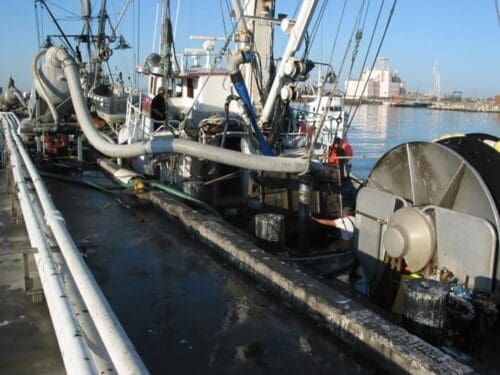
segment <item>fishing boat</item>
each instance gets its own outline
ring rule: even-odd
[[[4,111],[1,116],[12,179],[30,240],[41,281],[66,371],[88,373],[107,371],[147,373],[150,366],[160,367],[151,360],[146,366],[127,335],[86,264],[61,215],[54,204],[40,175],[93,187],[105,192],[122,191],[118,201],[128,208],[136,204],[139,218],[150,205],[179,222],[202,244],[216,251],[219,260],[209,257],[207,263],[228,262],[316,321],[350,348],[365,354],[379,367],[389,371],[468,373],[471,369],[454,354],[471,349],[461,344],[477,334],[484,336],[495,324],[500,285],[498,185],[491,171],[498,170],[499,154],[490,144],[499,140],[475,134],[432,142],[410,142],[394,147],[379,159],[365,182],[352,177],[348,167],[353,155],[347,137],[353,115],[347,115],[335,84],[326,92],[326,76],[314,97],[300,101],[299,85],[307,80],[314,64],[308,57],[312,31],[325,11],[316,0],[302,0],[295,19],[277,13],[274,1],[256,2],[251,6],[232,0],[233,31],[223,38],[202,36],[204,49],[176,55],[169,1],[164,1],[161,53],[152,52],[136,70],[146,82],[148,91],[96,89],[107,82],[99,67],[107,61],[110,38],[104,38],[105,0],[100,8],[101,23],[96,51],[100,57],[82,71],[77,54],[68,46],[54,46],[35,55],[34,84],[36,90],[28,118],[22,119]],[[120,236],[134,244],[123,254],[110,250],[112,264],[142,262],[141,246],[156,239],[142,236],[137,222],[131,225],[123,215],[103,216],[92,230],[105,243],[107,230],[120,246]],[[320,226],[311,217],[331,221],[341,216],[347,206],[355,210],[351,248],[344,248],[331,229]],[[287,39],[281,59],[274,61],[273,29],[279,24]],[[266,354],[259,345],[246,345],[234,355],[243,362]],[[136,268],[122,281],[143,280],[159,267],[154,261],[136,273]],[[353,33],[345,52],[346,56],[353,44],[352,64],[358,53],[363,31]],[[154,119],[152,106],[157,98],[165,100],[164,120]],[[234,314],[238,324],[244,323],[248,305],[235,303]],[[215,344],[204,334],[204,354]],[[230,372],[234,362],[226,358],[227,365],[216,369]],[[84,2],[84,18],[90,18],[90,2]],[[160,237],[162,225],[156,221],[150,225]],[[137,300],[150,289],[126,298]],[[222,328],[230,327],[234,318],[228,317]],[[387,17],[387,27],[394,11],[395,1]],[[456,350],[441,351],[443,342]],[[168,269],[176,271],[176,257]],[[212,358],[196,369],[212,365]],[[203,66],[199,63],[201,54],[207,59]],[[110,298],[124,298],[121,291]],[[109,105],[114,98],[122,104]],[[108,175],[106,184],[97,182]],[[339,286],[338,278],[349,281]],[[359,293],[360,280],[366,287]]]

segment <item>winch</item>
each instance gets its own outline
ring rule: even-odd
[[[372,291],[387,287],[386,273],[388,269],[400,273],[418,273],[426,278],[441,266],[451,270],[458,280],[469,289],[493,293],[498,302],[500,295],[500,266],[498,236],[500,226],[499,211],[495,198],[498,194],[497,177],[500,154],[477,135],[446,138],[438,143],[413,142],[400,145],[387,152],[376,164],[370,173],[364,187],[358,193],[356,214],[358,226],[357,244],[360,261],[365,270]],[[464,145],[472,142],[481,144],[472,150]],[[482,167],[486,163],[492,170]]]

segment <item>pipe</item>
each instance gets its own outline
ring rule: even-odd
[[[301,7],[297,18],[297,22],[292,31],[276,75],[269,93],[264,107],[262,113],[261,122],[265,124],[269,123],[273,112],[274,106],[282,88],[285,75],[285,66],[289,59],[294,56],[294,55],[300,47],[302,41],[312,17],[318,1],[316,0],[304,0]]]
[[[272,157],[257,155],[245,155],[236,151],[225,149],[221,149],[215,146],[203,144],[183,139],[174,139],[170,137],[157,137],[151,140],[125,145],[111,144],[103,139],[93,125],[86,104],[80,84],[78,69],[75,62],[65,49],[61,47],[52,47],[57,49],[56,55],[64,70],[67,80],[77,118],[88,141],[100,152],[111,157],[129,158],[154,153],[179,153],[241,168],[273,172],[299,173],[308,169],[309,162],[307,159]]]
[[[63,216],[55,207],[41,178],[29,156],[17,135],[13,132],[13,137],[37,193],[45,215],[46,222],[53,234],[81,295],[117,372],[122,373],[147,374],[147,370],[113,311],[106,300],[96,281],[81,256],[65,224]],[[102,141],[108,143],[97,134]],[[18,120],[13,116],[18,124]]]
[[[142,177],[137,173],[133,171],[123,168],[119,167],[116,163],[108,159],[102,158],[97,159],[97,164],[106,172],[111,176],[113,180],[125,186],[129,184],[133,186],[133,181],[138,179],[142,181]]]
[[[36,218],[35,212],[29,195],[25,179],[21,170],[22,166],[20,158],[13,141],[10,124],[6,123],[4,127],[4,132],[8,147],[10,151],[13,176],[17,186],[19,200],[29,238],[32,246],[38,249],[38,253],[34,255],[50,314],[65,368],[68,373],[83,374],[93,374],[97,372],[90,358],[89,350],[74,316],[70,302],[67,297],[62,278],[54,261],[50,247],[42,229],[42,225]]]
[[[59,124],[59,117],[55,106],[49,98],[44,84],[39,74],[37,66],[40,58],[46,54],[48,50],[44,49],[37,53],[34,58],[32,64],[32,72],[36,82],[38,82],[40,90],[39,94],[44,100],[47,104],[49,108],[53,118],[56,128]]]

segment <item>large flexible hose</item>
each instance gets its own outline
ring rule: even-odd
[[[157,137],[152,140],[125,145],[111,144],[102,138],[93,125],[80,84],[79,73],[75,61],[63,47],[52,47],[57,49],[53,55],[60,63],[64,71],[68,84],[74,108],[81,127],[89,142],[99,151],[108,156],[126,158],[155,153],[178,153],[246,169],[277,172],[299,173],[308,169],[309,162],[305,159],[263,156],[257,155],[246,155],[239,152],[199,143],[182,139],[175,139],[171,137]]]
[[[56,129],[59,124],[59,116],[55,107],[55,106],[49,98],[46,90],[45,85],[40,76],[37,67],[39,59],[46,54],[48,50],[44,49],[37,53],[34,58],[32,64],[32,72],[35,79],[39,86],[39,94],[42,98],[47,104],[49,108],[53,118]]]

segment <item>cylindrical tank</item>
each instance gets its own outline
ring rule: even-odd
[[[418,278],[406,281],[404,292],[404,301],[403,324],[409,331],[429,341],[437,344],[441,341],[447,322],[447,305],[449,290],[448,286],[435,280]]]

